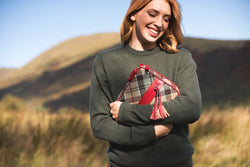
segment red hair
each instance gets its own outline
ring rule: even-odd
[[[170,53],[174,53],[178,52],[177,46],[183,42],[184,36],[181,29],[181,23],[182,17],[180,7],[177,1],[175,0],[165,0],[169,3],[171,10],[171,16],[168,28],[164,35],[160,38],[157,42],[160,47]],[[130,19],[131,16],[135,14],[141,10],[148,4],[153,0],[131,0],[130,6],[124,18],[123,19],[120,30],[121,36],[121,41],[125,44],[129,43],[130,40],[132,35],[133,26],[134,22]]]

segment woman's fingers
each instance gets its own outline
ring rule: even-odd
[[[118,116],[120,107],[122,103],[123,102],[116,101],[111,103],[110,104],[110,109],[111,107],[110,112],[112,114],[112,118],[116,120],[117,122],[118,120]]]

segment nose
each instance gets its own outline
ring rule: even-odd
[[[154,22],[155,26],[159,27],[157,28],[162,28],[163,23],[163,19],[160,17],[156,17]]]

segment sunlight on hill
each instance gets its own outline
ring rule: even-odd
[[[57,70],[63,68],[72,64],[87,57],[97,53],[97,52],[106,48],[112,47],[120,42],[120,38],[119,33],[107,33],[103,34],[97,34],[86,36],[79,37],[68,40],[61,43],[45,52],[20,69],[19,69],[14,73],[10,76],[4,79],[0,84],[0,88],[6,87],[27,79],[31,80],[42,74],[43,72]]]
[[[12,68],[0,68],[0,81],[4,79],[13,73],[16,69]]]

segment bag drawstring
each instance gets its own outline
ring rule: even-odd
[[[163,119],[169,116],[171,115],[166,111],[166,110],[164,106],[162,104],[161,98],[161,94],[159,85],[156,85],[155,87],[156,95],[155,102],[152,113],[151,114],[150,119],[153,120]],[[159,105],[158,103],[159,100]]]

